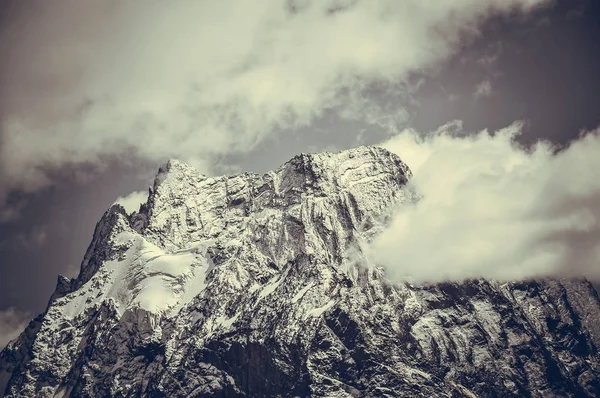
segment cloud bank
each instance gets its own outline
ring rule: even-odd
[[[518,145],[514,138],[521,132],[522,124],[516,123],[493,134],[483,131],[477,134],[462,133],[460,122],[441,127],[437,132],[425,135],[410,130],[402,131],[383,145],[401,157],[415,173],[412,183],[422,197],[417,204],[401,206],[397,209],[389,228],[377,237],[370,248],[372,259],[385,266],[392,279],[399,281],[408,276],[419,282],[433,282],[483,277],[501,280],[510,280],[549,275],[585,277],[600,281],[600,180],[597,174],[600,169],[600,129],[584,133],[564,148],[557,148],[547,142],[539,142],[528,149]]]
[[[477,28],[492,14],[515,12],[527,13],[548,0],[449,0],[445,1],[401,0],[343,0],[313,1],[307,0],[217,1],[79,2],[63,0],[54,2],[34,1],[17,9],[3,33],[0,48],[4,51],[0,100],[0,203],[6,204],[10,191],[30,192],[52,183],[52,169],[84,163],[99,164],[114,156],[142,158],[160,162],[169,157],[179,157],[205,170],[210,168],[212,156],[247,151],[268,136],[299,125],[306,125],[329,109],[352,118],[372,114],[378,105],[371,88],[377,84],[403,91],[411,73],[436,66],[477,33]],[[15,212],[5,211],[5,219]]]

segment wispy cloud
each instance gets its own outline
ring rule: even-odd
[[[477,63],[482,66],[488,68],[495,64],[498,59],[499,55],[498,53],[493,53],[495,54],[486,54],[477,59]]]
[[[480,277],[509,280],[548,275],[584,276],[596,280],[600,278],[600,183],[595,171],[600,169],[600,130],[588,132],[559,151],[548,142],[539,142],[529,149],[515,143],[515,137],[522,131],[519,122],[491,135],[486,131],[475,134],[466,134],[460,130],[460,124],[454,123],[430,134],[420,134],[411,130],[403,131],[383,145],[405,160],[414,173],[412,183],[422,197],[417,204],[399,207],[391,224],[373,243],[371,256],[384,266],[396,281],[408,276],[420,281],[457,280]]]
[[[474,90],[473,95],[475,99],[479,99],[484,97],[488,97],[493,94],[492,93],[492,86],[491,81],[486,79],[476,85]]]
[[[46,244],[48,238],[47,225],[34,225],[28,232],[20,232],[10,236],[0,242],[0,249],[6,248],[8,246],[18,247],[19,248],[29,250],[37,250]]]
[[[20,333],[24,331],[31,319],[31,314],[23,312],[11,307],[5,310],[0,310],[0,350],[4,348],[9,342],[18,337]]]
[[[501,57],[505,51],[505,47],[503,41],[496,41],[486,46],[481,55],[476,59],[476,63],[484,70],[486,74],[492,76],[496,78],[502,75],[502,72],[499,68],[499,61]]]

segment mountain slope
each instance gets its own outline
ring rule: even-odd
[[[118,205],[111,207],[98,224],[76,280],[60,277],[46,312],[34,320],[23,334],[0,353],[0,368],[6,381],[6,396],[153,396],[234,397],[283,396],[596,396],[600,395],[600,300],[589,282],[549,280],[502,284],[483,280],[423,287],[407,284],[396,286],[387,282],[382,271],[365,257],[362,248],[384,225],[392,205],[417,199],[406,185],[411,173],[401,159],[381,148],[365,147],[333,154],[299,155],[273,172],[209,178],[184,163],[172,160],[160,168],[146,205],[130,216]]]

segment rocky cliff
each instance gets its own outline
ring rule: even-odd
[[[262,176],[248,173],[214,178],[204,176],[188,165],[173,159],[160,168],[145,205],[129,216],[118,204],[110,208],[99,222],[76,279],[61,278],[45,312],[30,323],[29,327],[0,353],[0,377],[7,397],[98,397],[102,396],[193,397],[398,397],[600,396],[600,299],[588,281],[545,280],[509,283],[478,280],[429,286],[391,285],[382,269],[368,259],[363,248],[383,228],[394,204],[416,201],[416,195],[405,185],[412,174],[401,159],[381,148],[365,147],[342,152],[297,156],[279,168]]]

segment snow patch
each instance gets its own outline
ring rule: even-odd
[[[205,288],[205,278],[208,265],[206,258],[206,247],[197,243],[190,245],[191,247],[175,253],[168,253],[136,234],[128,231],[119,234],[114,238],[115,243],[134,242],[119,260],[106,261],[96,275],[77,291],[68,295],[61,299],[64,303],[62,311],[65,316],[72,319],[84,312],[86,308],[98,305],[105,300],[112,299],[121,315],[127,309],[138,307],[153,313],[175,312],[182,308]]]
[[[318,317],[331,308],[336,304],[336,300],[330,300],[327,304],[321,307],[310,310],[307,314],[307,317],[311,316],[314,317]]]

